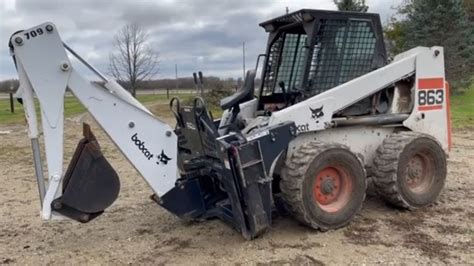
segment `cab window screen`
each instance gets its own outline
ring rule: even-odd
[[[283,81],[286,89],[292,89],[299,86],[300,84],[303,73],[305,50],[306,52],[306,35],[300,34],[286,34],[285,42],[284,43],[284,47],[281,58],[281,62],[278,70],[277,81],[277,85],[274,90],[277,93],[281,93],[282,91],[279,85]]]
[[[323,20],[319,31],[317,35],[317,39],[313,49],[308,79],[309,79],[307,91],[310,96],[318,94],[327,90],[371,71],[375,50],[376,38],[371,25],[370,21],[356,20]]]
[[[286,90],[292,89],[301,85],[305,62],[304,61],[307,49],[307,36],[303,34],[285,33],[280,36],[272,45],[270,49],[270,53],[267,66],[264,84],[263,95],[270,95],[273,93],[281,93],[282,91],[278,83],[283,82]]]

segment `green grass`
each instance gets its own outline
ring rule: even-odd
[[[8,99],[0,99],[0,124],[7,124],[16,122],[20,121],[24,118],[23,109],[21,105],[15,100],[14,101],[14,106],[15,112],[14,114],[10,113],[10,103]]]
[[[0,125],[5,124],[12,124],[21,123],[25,120],[24,115],[23,106],[14,99],[14,105],[15,113],[12,114],[10,111],[10,104],[9,99],[0,99]],[[76,98],[72,97],[65,97],[65,117],[70,117],[82,113],[86,111],[84,107],[80,104]],[[144,104],[161,103],[168,103],[169,101],[165,95],[138,95],[138,100]],[[183,94],[177,95],[170,95],[170,99],[172,96],[176,96],[184,100],[189,98],[193,95]],[[37,115],[39,115],[39,106],[36,102]]]
[[[467,128],[474,128],[474,84],[472,84],[469,89],[460,94],[451,96],[451,114],[453,127],[458,129]]]

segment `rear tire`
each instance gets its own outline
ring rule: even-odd
[[[374,183],[378,193],[388,202],[397,206],[410,209],[415,209],[426,206],[435,202],[444,186],[447,173],[446,158],[445,152],[437,141],[428,135],[415,132],[400,132],[392,135],[385,139],[381,146],[378,148],[376,156],[374,160]]]
[[[345,146],[337,144],[329,144],[317,142],[308,142],[289,153],[282,171],[280,186],[284,200],[288,205],[291,212],[297,220],[316,229],[324,231],[339,228],[348,224],[361,207],[365,197],[366,185],[366,173],[361,161]]]

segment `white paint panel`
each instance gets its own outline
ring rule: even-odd
[[[415,61],[416,57],[423,49],[415,48],[401,55],[398,60],[384,67],[378,69],[319,94],[297,104],[284,109],[273,114],[270,121],[270,126],[285,121],[295,121],[296,126],[308,124],[308,131],[324,130],[329,127],[333,114],[371,95],[415,71]],[[323,116],[317,119],[313,119],[311,109],[321,108],[322,107]]]
[[[404,121],[404,125],[414,131],[425,133],[431,135],[439,141],[446,152],[449,152],[448,141],[448,137],[450,133],[448,130],[448,118],[447,101],[449,96],[444,85],[441,87],[432,89],[444,89],[444,100],[440,109],[434,110],[419,110],[419,79],[427,79],[440,78],[445,81],[445,79],[443,48],[435,46],[431,48],[425,48],[425,52],[418,55],[416,62],[416,74],[415,91],[411,93],[414,97],[414,107],[413,111],[407,120]],[[438,55],[435,55],[435,51],[439,51]]]
[[[386,137],[393,133],[394,129],[393,127],[381,127],[359,126],[354,126],[350,127],[343,127],[330,129],[322,131],[305,133],[301,134],[293,141],[289,144],[289,151],[302,144],[311,141],[319,141],[329,143],[335,143],[347,145],[353,153],[361,155],[365,166],[372,167],[374,156],[375,158],[376,151]]]

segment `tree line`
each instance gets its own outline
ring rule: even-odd
[[[190,74],[190,77],[183,77],[176,79],[167,78],[161,79],[152,79],[140,81],[139,85],[137,88],[141,90],[164,90],[168,89],[172,90],[176,89],[187,90],[194,89],[195,87],[193,78]],[[204,81],[203,79],[205,89],[209,89],[221,86],[234,90],[242,85],[242,78],[235,79],[233,78],[222,79],[218,77],[214,76],[204,76]],[[15,92],[19,85],[18,79],[10,79],[8,80],[0,81],[0,92],[5,93],[11,92],[11,88],[13,88],[13,92]],[[128,88],[131,86],[129,82],[125,80],[126,81],[118,81],[124,88]]]
[[[418,46],[440,46],[444,47],[445,68],[446,78],[451,84],[452,90],[457,91],[467,87],[474,82],[474,1],[470,0],[408,0],[398,7],[396,15],[392,17],[390,21],[385,28],[386,39],[388,40],[389,52],[393,55]]]

